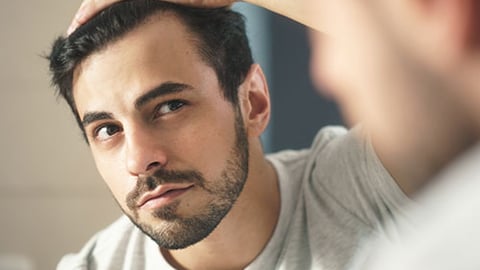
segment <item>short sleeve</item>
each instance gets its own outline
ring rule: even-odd
[[[395,181],[381,163],[376,154],[369,139],[365,134],[360,125],[348,131],[341,127],[328,127],[319,131],[312,146],[311,158],[310,187],[313,193],[318,195],[325,204],[330,204],[331,209],[342,209],[337,213],[347,213],[360,220],[366,225],[372,228],[383,227],[386,222],[401,214],[405,204],[409,202],[408,198],[401,190]]]

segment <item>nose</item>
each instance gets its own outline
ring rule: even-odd
[[[167,157],[159,139],[153,134],[147,130],[144,130],[140,128],[137,128],[128,133],[125,133],[126,139],[126,163],[127,169],[131,175],[137,176],[147,174],[149,174],[157,168],[165,166],[167,162]]]

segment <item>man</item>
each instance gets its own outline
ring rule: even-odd
[[[413,232],[407,226],[400,226],[399,234],[392,242],[382,239],[370,256],[359,257],[356,267],[366,269],[480,269],[479,251],[480,202],[477,195],[479,174],[478,165],[480,158],[478,146],[480,115],[480,2],[473,0],[460,0],[405,1],[399,0],[371,1],[275,1],[278,5],[276,11],[306,23],[311,21],[293,16],[296,10],[307,10],[318,15],[314,28],[328,32],[333,38],[329,40],[315,36],[313,61],[316,77],[320,83],[330,85],[329,90],[338,101],[347,119],[364,121],[374,139],[376,149],[385,164],[398,179],[410,179],[401,183],[404,190],[417,193],[418,207],[411,212],[418,225]],[[81,7],[85,14],[76,18],[74,25],[83,22],[95,9],[89,0]],[[99,7],[113,1],[97,1]],[[297,8],[283,9],[288,3]],[[261,5],[268,7],[271,1],[266,1]]]
[[[288,151],[264,157],[259,138],[268,122],[270,111],[268,89],[261,68],[253,63],[241,16],[225,7],[210,10],[189,8],[152,0],[123,1],[113,5],[67,37],[57,39],[49,57],[53,80],[61,96],[67,100],[86,138],[99,171],[126,216],[96,235],[78,254],[65,257],[59,264],[60,269],[344,269],[363,238],[390,218],[405,201],[404,195],[376,157],[369,142],[357,139],[363,132],[358,129],[348,132],[340,128],[327,128],[319,133],[310,150]]]
[[[387,167],[392,163],[398,164],[394,176],[410,180],[410,184],[403,186],[405,190],[417,190],[415,208],[408,214],[415,225],[393,224],[375,241],[368,243],[358,256],[352,268],[369,270],[422,269],[480,269],[478,254],[480,238],[480,201],[477,192],[480,187],[480,171],[478,165],[480,161],[479,137],[480,110],[480,2],[467,0],[393,1],[352,1],[352,5],[345,5],[342,12],[331,12],[340,21],[334,42],[315,46],[315,64],[323,74],[321,80],[328,81],[334,95],[349,118],[362,119],[375,138],[377,152]]]

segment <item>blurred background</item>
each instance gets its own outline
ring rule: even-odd
[[[93,234],[113,221],[121,214],[108,190],[97,173],[88,149],[66,104],[61,100],[57,100],[49,83],[48,64],[41,56],[47,53],[54,38],[64,32],[81,1],[37,1],[17,0],[1,2],[0,17],[1,48],[0,53],[0,80],[2,84],[0,102],[0,270],[33,270],[54,269],[62,254],[78,251]],[[235,7],[246,15],[249,33],[255,57],[265,70],[270,87],[273,110],[271,124],[262,138],[266,152],[308,147],[319,128],[326,125],[342,123],[337,108],[331,101],[323,99],[314,90],[309,76],[308,61],[309,56],[307,31],[303,26],[253,6],[238,3]]]

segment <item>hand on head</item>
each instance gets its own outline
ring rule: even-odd
[[[74,31],[81,25],[88,21],[89,19],[102,10],[111,5],[122,0],[84,0],[81,5],[73,19],[67,31],[68,36]],[[169,2],[188,5],[203,7],[216,7],[227,6],[233,4],[236,0],[163,0]]]
[[[79,8],[76,13],[67,31],[68,36],[69,35],[93,16],[100,11],[106,7],[112,4],[122,0],[84,0]]]

